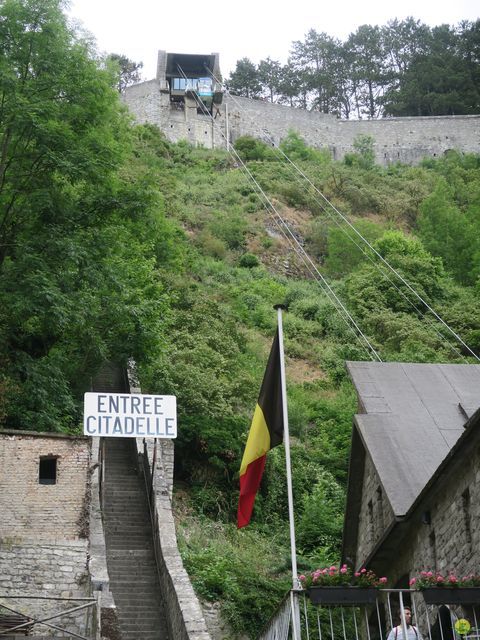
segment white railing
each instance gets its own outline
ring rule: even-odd
[[[312,605],[306,591],[291,591],[284,599],[275,614],[257,640],[401,640],[405,637],[409,640],[480,640],[480,602],[473,604],[426,604],[421,591],[406,589],[379,589],[374,602],[367,605],[350,604],[346,605]],[[292,620],[297,619],[297,628],[294,632]],[[410,608],[412,615],[412,620],[407,616]],[[440,588],[438,594],[443,595]],[[291,613],[296,610],[296,616]]]

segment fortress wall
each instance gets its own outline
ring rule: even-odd
[[[337,118],[329,114],[325,114],[298,109],[259,100],[227,96],[225,100],[225,104],[221,105],[222,122],[225,121],[226,107],[228,109],[230,136],[230,141],[234,142],[237,138],[243,135],[249,135],[263,139],[267,143],[273,140],[277,145],[287,134],[290,129],[298,131],[306,140],[308,144],[315,144],[315,146],[329,146],[334,138],[337,125]]]
[[[146,82],[131,86],[126,91],[122,96],[123,101],[125,102],[138,123],[149,123],[157,125],[159,128],[166,132],[169,116],[170,109],[169,100],[167,95],[160,92],[160,85],[156,79]]]
[[[208,148],[226,147],[225,138],[212,121],[210,116],[197,113],[196,104],[192,101],[180,110],[171,106],[168,94],[160,91],[160,84],[156,79],[127,88],[122,98],[138,123],[150,123],[158,126],[170,141],[175,142],[186,140],[192,144],[204,146]]]
[[[455,149],[464,152],[480,153],[480,116],[450,116],[395,118],[388,118],[376,120],[339,120],[334,116],[241,97],[224,96],[224,101],[214,112],[215,118],[213,122],[205,115],[197,114],[196,105],[193,101],[182,110],[172,109],[168,94],[160,92],[160,84],[156,79],[127,88],[122,97],[138,122],[150,122],[157,125],[171,141],[187,140],[193,144],[200,144],[206,147],[225,147],[227,133],[230,142],[234,142],[239,136],[248,135],[277,144],[285,137],[290,129],[297,131],[309,145],[330,150],[334,159],[342,159],[346,153],[354,151],[353,142],[360,133],[374,137],[374,147],[377,163],[385,165],[399,161],[409,164],[415,164],[425,157],[439,157],[448,150]]]
[[[335,157],[341,158],[348,152],[352,150],[355,138],[360,134],[371,135],[374,139],[374,146],[377,162],[381,164],[388,164],[399,161],[409,164],[416,164],[425,157],[439,157],[449,150],[454,149],[466,152],[480,153],[480,116],[439,116],[433,117],[388,118],[377,120],[347,121],[338,120],[337,124],[335,148]]]

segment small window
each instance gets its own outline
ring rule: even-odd
[[[368,521],[370,540],[372,544],[376,536],[375,535],[374,515],[373,510],[373,503],[371,499],[368,503],[367,507],[368,511]]]
[[[470,551],[472,547],[471,516],[471,502],[469,489],[467,488],[462,494],[462,505],[464,524],[466,542],[469,550]]]
[[[42,457],[41,456],[39,464],[39,484],[56,484],[57,476],[57,458],[52,456]]]
[[[436,538],[435,533],[433,530],[429,535],[430,556],[431,562],[431,566],[436,572],[437,568],[437,559]]]

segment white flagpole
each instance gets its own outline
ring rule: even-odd
[[[285,370],[283,339],[282,310],[286,307],[280,304],[273,306],[277,311],[279,342],[280,368],[282,393],[282,405],[284,432],[284,441],[286,460],[287,488],[290,534],[292,575],[292,589],[296,590],[300,588],[298,577],[294,519],[293,496],[291,466],[287,400]],[[299,640],[300,636],[298,609],[294,604],[298,605],[298,601],[292,593],[292,623],[294,640]]]

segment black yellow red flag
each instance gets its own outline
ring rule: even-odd
[[[240,468],[240,492],[237,517],[237,528],[245,527],[250,521],[256,496],[264,470],[267,452],[282,442],[284,429],[280,356],[279,334],[277,329],[268,361],[261,388],[250,429]]]

